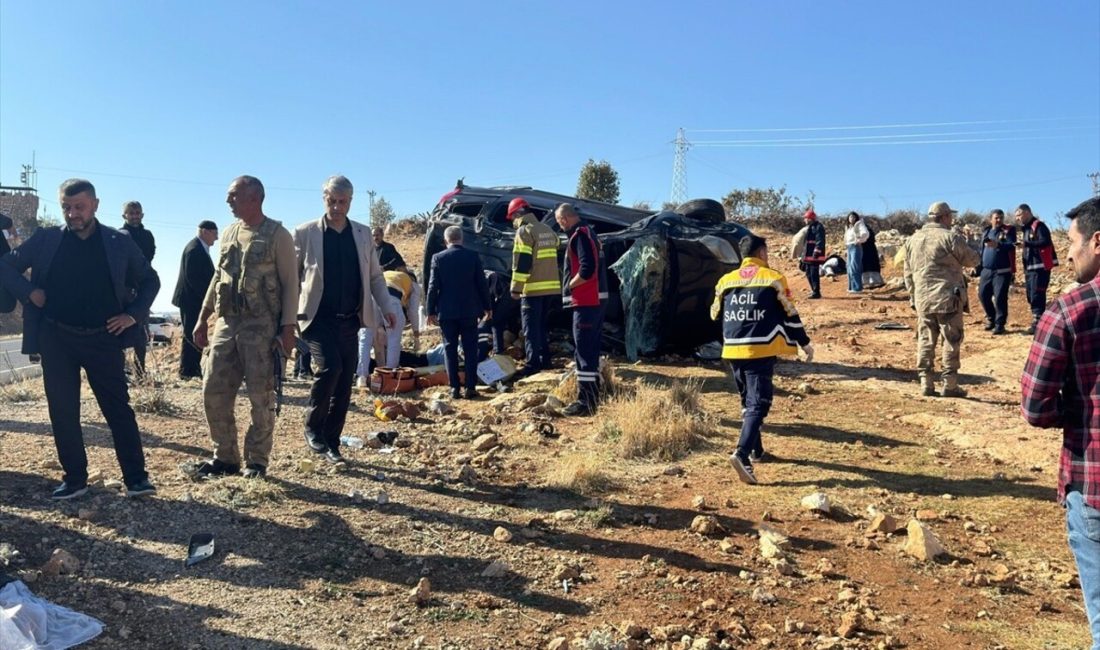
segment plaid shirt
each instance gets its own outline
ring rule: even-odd
[[[1021,380],[1023,417],[1033,426],[1051,428],[1061,426],[1064,435],[1058,478],[1058,501],[1063,503],[1067,490],[1079,490],[1088,506],[1100,509],[1100,276],[1059,298],[1049,305],[1038,323]]]

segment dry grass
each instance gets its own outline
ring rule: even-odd
[[[133,379],[130,388],[130,398],[131,406],[136,412],[164,416],[172,416],[179,413],[180,409],[169,397],[167,381],[175,371],[178,360],[178,347],[169,346],[150,346],[146,358],[146,371],[143,377]]]
[[[623,386],[618,380],[615,373],[613,364],[605,357],[601,357],[600,366],[600,397],[602,402],[617,395],[623,390]],[[570,372],[552,391],[553,395],[567,404],[577,399],[578,389],[575,372]]]
[[[277,484],[266,480],[254,479],[249,479],[242,477],[227,477],[212,481],[199,482],[194,492],[196,497],[203,497],[217,504],[236,509],[255,507],[267,503],[279,502],[284,498],[285,489]]]
[[[603,464],[597,459],[588,454],[576,454],[564,457],[550,467],[545,474],[545,481],[546,487],[574,492],[585,495],[604,492],[614,488],[616,484],[603,469]]]
[[[673,460],[700,446],[708,435],[716,429],[713,419],[701,409],[698,397],[701,382],[690,380],[686,382],[673,382],[667,389],[644,383],[639,384],[632,393],[623,391],[604,405],[601,411],[604,417],[602,432],[605,437],[617,442],[618,453],[625,458],[649,457],[659,460]]]

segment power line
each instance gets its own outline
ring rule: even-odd
[[[875,125],[832,126],[810,127],[758,128],[728,128],[686,129],[691,133],[750,133],[827,131],[914,128],[1000,124],[1061,121],[1095,119],[1091,117],[1054,117],[1050,118],[1036,118],[942,122],[915,123]]]
[[[1065,135],[1063,136],[1042,136],[1007,138],[974,138],[892,141],[856,142],[819,142],[797,143],[780,143],[756,144],[751,141],[735,144],[722,144],[692,143],[693,146],[719,148],[751,148],[755,147],[764,148],[834,147],[857,146],[888,146],[969,143],[1002,142],[1011,142],[1062,139],[1075,136]]]
[[[1065,131],[1098,130],[1100,127],[1060,127],[1052,129],[1004,129],[961,131],[950,131],[919,133],[891,134],[856,136],[838,136],[803,138],[764,139],[720,140],[694,141],[691,145],[706,146],[741,144],[805,143],[818,142],[869,141],[882,141],[894,139],[902,140],[907,139],[938,137],[952,137],[978,135],[986,135],[1032,133],[1049,133],[1053,131]]]

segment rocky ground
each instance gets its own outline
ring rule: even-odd
[[[1082,648],[1088,643],[1086,622],[1054,486],[1060,432],[1027,428],[1018,415],[1018,379],[1029,342],[1023,293],[1013,291],[1009,336],[991,337],[982,330],[977,302],[969,321],[962,368],[967,400],[917,397],[912,330],[875,330],[885,320],[914,326],[904,291],[888,288],[852,298],[843,282],[824,282],[825,300],[807,302],[804,278],[782,261],[818,352],[813,365],[790,361],[778,365],[776,402],[763,432],[772,459],[757,466],[760,486],[739,484],[726,461],[739,427],[739,406],[719,365],[674,356],[635,364],[615,359],[617,379],[626,386],[645,381],[661,388],[691,377],[713,427],[690,454],[670,460],[622,457],[607,418],[552,418],[541,404],[547,386],[535,383],[503,398],[456,402],[453,415],[424,410],[413,421],[379,422],[368,394],[357,394],[346,432],[399,431],[398,447],[348,451],[349,467],[334,469],[308,453],[300,435],[308,384],[288,383],[268,482],[190,482],[178,468],[209,453],[198,382],[175,382],[169,355],[157,356],[159,384],[133,388],[157,497],[137,501],[121,497],[110,435],[89,391],[84,393],[85,432],[96,483],[88,498],[56,504],[47,498],[59,475],[39,379],[0,389],[0,571],[24,579],[37,594],[104,620],[108,629],[87,647],[101,648],[913,648]],[[195,532],[215,534],[215,557],[185,569],[187,539]],[[531,426],[549,418],[560,438],[542,436]],[[418,241],[398,241],[408,260],[419,259]],[[426,407],[437,390],[411,396]],[[248,421],[242,395],[237,420]]]

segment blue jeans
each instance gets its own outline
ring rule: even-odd
[[[761,430],[764,420],[768,414],[773,400],[774,390],[773,379],[776,357],[769,357],[758,359],[732,360],[733,378],[738,391],[744,411],[740,436],[736,452],[737,456],[747,464],[750,453],[755,451],[759,454],[763,452]]]
[[[1087,505],[1079,491],[1071,491],[1066,494],[1064,505],[1066,510],[1067,533],[1069,545],[1076,562],[1093,641],[1092,650],[1100,650],[1100,511]]]
[[[847,245],[847,270],[849,281],[849,291],[862,291],[863,287],[862,281],[863,267],[863,250],[861,244]]]

